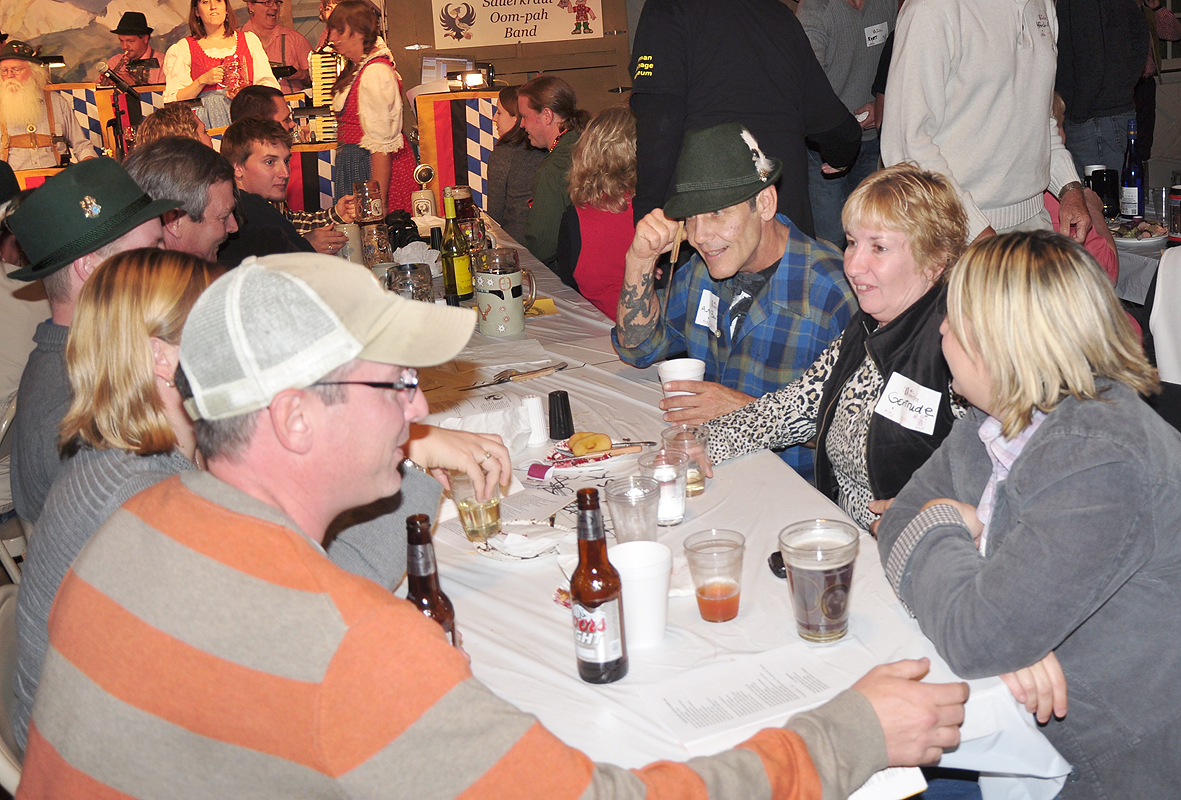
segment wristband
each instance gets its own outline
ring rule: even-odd
[[[1060,202],[1066,193],[1074,189],[1082,190],[1083,188],[1082,184],[1078,181],[1071,181],[1061,187],[1058,196]]]

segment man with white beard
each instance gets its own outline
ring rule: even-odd
[[[76,162],[98,156],[93,145],[83,132],[68,102],[57,92],[44,92],[49,80],[48,68],[41,64],[33,47],[23,42],[12,40],[0,47],[0,160],[8,161],[13,170],[52,168],[59,165],[61,157],[69,148]]]

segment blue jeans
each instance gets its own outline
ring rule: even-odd
[[[817,238],[826,239],[842,249],[846,243],[841,217],[844,204],[850,194],[864,179],[877,170],[880,153],[879,138],[864,140],[857,160],[847,172],[839,176],[825,176],[821,170],[822,160],[818,152],[808,149],[808,186],[814,224]]]
[[[1064,124],[1067,147],[1071,154],[1081,181],[1085,166],[1103,164],[1107,169],[1123,170],[1127,142],[1128,122],[1136,118],[1134,110],[1119,115],[1089,119],[1081,123],[1074,123],[1067,120]]]
[[[914,796],[911,800],[980,800],[982,795],[977,780],[977,774],[971,771],[936,767],[923,767],[923,772],[929,787],[923,792]]]

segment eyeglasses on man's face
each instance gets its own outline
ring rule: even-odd
[[[408,368],[402,372],[400,381],[394,382],[346,381],[325,381],[317,382],[313,385],[323,386],[340,385],[356,385],[379,389],[384,389],[404,392],[407,402],[413,401],[419,384],[419,379],[416,369]]]

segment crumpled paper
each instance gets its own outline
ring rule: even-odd
[[[439,427],[455,430],[499,435],[511,454],[520,454],[526,449],[531,433],[531,428],[527,409],[522,404],[512,408],[493,411],[461,417],[446,417],[438,422]]]
[[[395,251],[393,255],[394,264],[424,263],[429,265],[433,277],[442,276],[442,269],[439,252],[430,248],[427,242],[412,242]]]

